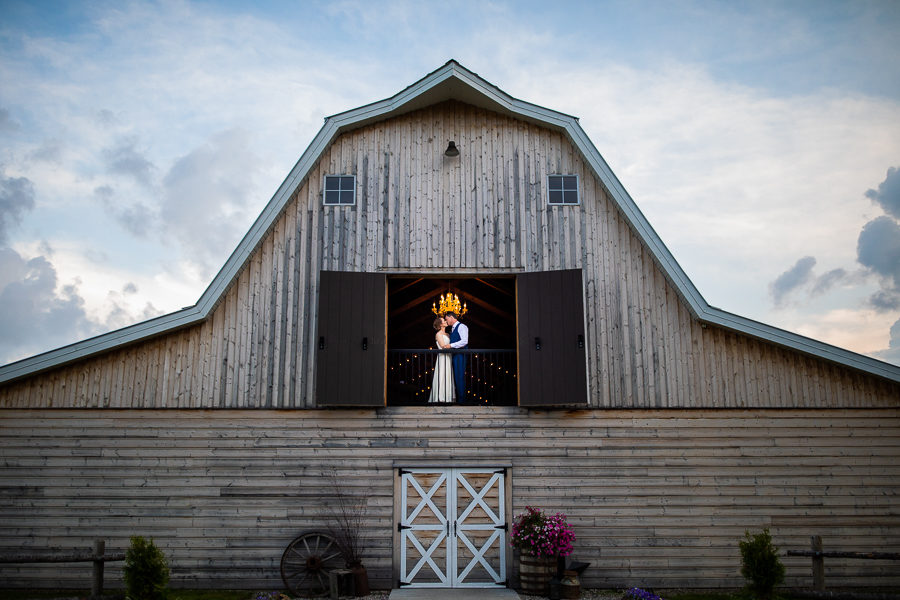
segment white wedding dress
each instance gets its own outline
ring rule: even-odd
[[[434,377],[432,382],[429,403],[449,403],[455,401],[455,391],[453,377],[453,373],[450,354],[438,354],[435,363]],[[440,348],[449,343],[449,337],[441,331],[436,333],[437,348]]]

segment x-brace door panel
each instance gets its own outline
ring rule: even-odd
[[[486,468],[456,468],[436,469],[421,468],[401,470],[401,517],[398,526],[401,533],[401,584],[422,587],[494,587],[506,583],[505,470]]]

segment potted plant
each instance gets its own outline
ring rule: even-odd
[[[569,556],[573,552],[574,533],[566,520],[565,514],[559,513],[548,515],[539,509],[527,505],[525,512],[515,516],[510,535],[510,545],[519,551],[519,561],[520,585],[525,594],[547,595],[549,581],[556,573],[557,558]]]

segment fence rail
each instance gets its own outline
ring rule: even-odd
[[[99,598],[103,592],[103,575],[105,562],[112,562],[125,560],[125,552],[119,552],[105,553],[105,540],[95,540],[93,548],[85,550],[77,550],[57,548],[46,548],[41,551],[6,551],[0,550],[0,563],[14,564],[37,563],[89,562],[93,562],[91,594],[91,598]]]
[[[437,357],[442,354],[467,356],[465,376],[469,403],[487,405],[517,405],[517,378],[516,351],[512,349],[466,349],[445,350],[427,349],[388,349],[387,400],[389,405],[427,405]]]
[[[872,552],[828,551],[824,551],[822,537],[817,535],[811,537],[811,550],[788,550],[786,554],[790,556],[807,556],[812,558],[813,590],[820,591],[825,590],[824,558],[841,558],[885,560],[900,560],[900,553]]]

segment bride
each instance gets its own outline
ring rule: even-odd
[[[428,403],[446,403],[453,402],[455,398],[455,393],[451,360],[451,354],[441,353],[436,357],[434,375]],[[444,318],[440,317],[434,320],[435,338],[436,345],[440,349],[446,349],[450,347],[449,337],[445,332],[446,322]]]

